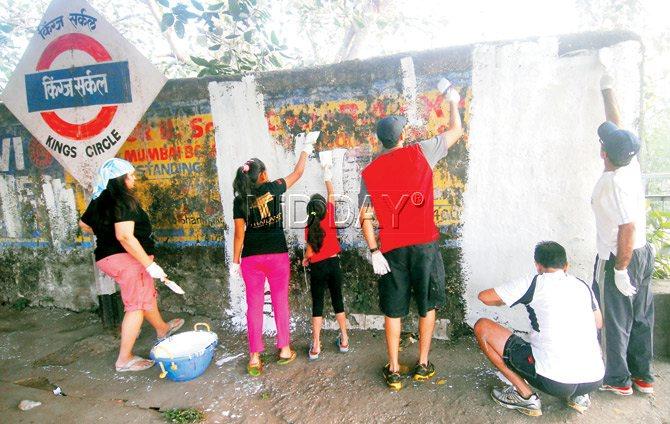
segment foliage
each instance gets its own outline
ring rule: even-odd
[[[658,279],[670,279],[670,211],[649,209],[647,217],[647,240],[654,246],[656,253],[655,264],[653,278]]]
[[[22,311],[27,308],[30,304],[30,300],[24,297],[19,297],[13,304],[12,302],[11,308],[17,311]]]
[[[171,423],[180,424],[185,424],[196,423],[204,421],[205,417],[204,413],[198,409],[192,408],[178,408],[174,409],[170,409],[165,411],[163,415],[167,422]]]
[[[267,29],[270,18],[269,2],[262,0],[230,0],[207,5],[195,0],[189,2],[177,0],[155,0],[164,8],[160,26],[163,33],[171,28],[179,38],[184,38],[188,30],[196,31],[198,43],[207,47],[206,57],[191,55],[191,60],[201,68],[198,76],[244,74],[255,71],[262,71],[282,67],[282,62],[289,57],[285,52],[286,48],[274,31]]]

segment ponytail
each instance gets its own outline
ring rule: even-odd
[[[325,233],[321,225],[322,220],[325,218],[327,209],[325,198],[319,194],[314,194],[310,199],[307,205],[308,221],[307,242],[311,247],[315,253],[319,252],[323,245]]]
[[[258,184],[257,183],[261,173],[266,170],[264,163],[260,159],[254,158],[248,161],[237,169],[233,184],[233,188],[235,197],[239,197],[245,216],[248,216],[249,212],[249,196],[255,196]]]

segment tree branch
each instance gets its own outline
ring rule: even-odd
[[[180,61],[184,63],[190,63],[190,58],[183,54],[179,48],[177,43],[176,36],[173,28],[169,28],[164,32],[162,32],[164,36],[168,42],[173,53],[176,58]],[[158,25],[160,29],[162,19],[162,15],[160,7],[156,4],[155,0],[144,0],[148,6]]]

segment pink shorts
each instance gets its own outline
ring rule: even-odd
[[[139,262],[134,257],[127,253],[119,253],[104,258],[96,262],[99,269],[112,278],[120,285],[121,297],[124,304],[124,310],[127,312],[139,310],[144,310],[148,311],[153,310],[157,293],[155,288],[153,279]]]

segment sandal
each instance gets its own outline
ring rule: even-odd
[[[308,352],[308,360],[311,361],[318,360],[319,358],[320,351],[321,347],[319,343],[319,350],[318,352],[314,352],[314,345],[312,341],[310,344],[310,346]]]
[[[143,358],[135,355],[132,359],[125,364],[121,366],[115,365],[116,372],[131,372],[142,371],[146,370],[150,368],[155,364],[153,360]],[[143,365],[140,365],[141,361],[145,361]]]
[[[171,320],[168,323],[169,328],[167,333],[162,337],[157,337],[156,340],[155,344],[158,344],[172,335],[177,331],[183,326],[185,322],[184,319],[178,318]]]
[[[259,358],[258,362],[253,364],[249,363],[247,366],[247,371],[250,376],[255,377],[262,375],[263,363]]]
[[[341,343],[341,339],[342,335],[341,334],[336,338],[335,342],[336,346],[339,350],[340,353],[347,353],[349,350],[349,344],[345,345],[342,345]]]
[[[279,353],[278,354],[278,358],[277,363],[280,365],[285,365],[290,363],[295,360],[297,356],[296,352],[292,349],[290,351],[291,353],[289,357],[281,357]]]

